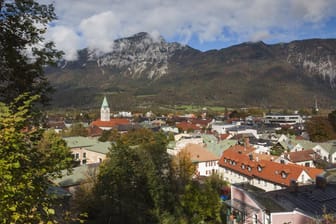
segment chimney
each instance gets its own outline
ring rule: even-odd
[[[250,143],[249,145],[249,137],[245,137],[244,139],[244,143],[245,147],[249,147]]]
[[[316,178],[316,187],[322,189],[324,189],[325,188],[327,184],[327,180],[325,176],[321,175],[317,175]]]

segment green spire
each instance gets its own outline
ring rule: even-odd
[[[105,95],[103,101],[101,108],[108,108],[109,106]]]

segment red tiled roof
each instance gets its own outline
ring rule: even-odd
[[[220,140],[223,140],[227,139],[230,135],[231,134],[220,134],[219,137]]]
[[[238,154],[248,154],[256,150],[255,149],[254,147],[250,145],[247,146],[239,145],[238,144],[236,145],[231,146],[228,150],[232,151]]]
[[[189,121],[193,124],[200,125],[204,127],[208,125],[212,120],[210,119],[190,119]]]
[[[210,152],[199,144],[188,144],[180,151],[185,151],[189,153],[193,162],[214,161],[216,161],[220,158]]]
[[[91,126],[104,127],[117,127],[118,125],[129,124],[130,124],[130,121],[127,119],[118,118],[114,118],[109,121],[105,121],[97,120],[92,122],[91,125]]]
[[[240,153],[237,150],[238,146],[234,146],[224,151],[218,163],[221,166],[232,170],[235,172],[243,174],[250,177],[256,177],[275,183],[286,186],[290,186],[291,180],[297,180],[304,170],[312,179],[315,179],[316,175],[320,174],[324,171],[322,169],[312,168],[301,166],[294,164],[284,164],[273,162],[274,161],[262,160],[257,161],[255,160],[251,160],[247,153]],[[281,177],[283,172],[286,174],[286,178]],[[258,171],[258,167],[261,167],[261,171]],[[247,169],[249,165],[251,169]]]
[[[88,127],[88,135],[92,137],[101,136],[103,132],[103,130],[96,126],[92,126]]]
[[[202,128],[194,124],[187,122],[178,122],[180,123],[176,123],[176,127],[183,130],[183,131],[194,130],[199,130]]]
[[[299,162],[310,161],[314,159],[314,155],[315,153],[313,149],[308,149],[310,150],[305,150],[294,152],[289,152],[291,153],[287,154],[288,158],[291,162]]]
[[[295,139],[298,140],[304,140],[306,139],[302,136],[295,136]]]

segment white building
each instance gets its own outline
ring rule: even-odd
[[[272,124],[285,125],[289,125],[300,124],[304,123],[304,122],[303,118],[299,115],[266,115],[264,118],[264,123],[267,124]]]
[[[247,182],[252,185],[266,191],[270,191],[277,190],[288,187],[294,184],[307,184],[316,179],[316,176],[324,172],[322,169],[319,169],[292,164],[283,164],[274,162],[269,160],[255,159],[251,155],[250,149],[246,149],[242,146],[236,145],[224,151],[219,161],[219,172],[223,179],[231,183],[240,183]]]
[[[188,144],[187,146],[180,150],[183,151],[189,154],[192,162],[196,165],[197,172],[196,176],[209,176],[218,172],[218,163],[219,157],[216,156],[210,152],[205,148],[201,145],[197,144]]]

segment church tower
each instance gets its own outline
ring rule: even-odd
[[[101,121],[110,121],[110,110],[106,97],[106,95],[103,100],[103,102],[101,108],[101,115],[100,117]]]

